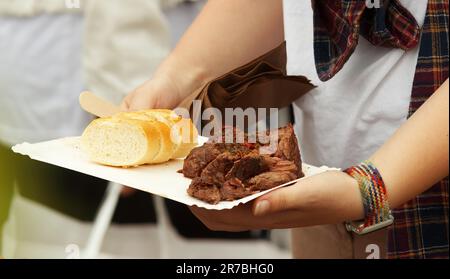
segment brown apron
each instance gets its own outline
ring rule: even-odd
[[[287,56],[286,51],[286,43],[280,44],[280,46],[248,63],[208,83],[200,90],[194,92],[177,106],[191,109],[191,116],[194,120],[198,119],[199,115],[192,115],[192,102],[199,99],[202,103],[202,110],[212,107],[217,108],[222,112],[226,108],[234,108],[239,107],[243,109],[250,108],[282,108],[291,105],[291,103],[305,94],[315,87],[306,77],[300,76],[288,76],[286,73]]]

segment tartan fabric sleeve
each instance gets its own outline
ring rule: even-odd
[[[418,258],[449,258],[449,177],[446,178],[405,204],[401,207],[393,210],[395,221],[393,226],[389,229],[388,248],[387,258],[405,259]],[[413,115],[417,110],[449,77],[449,39],[448,35],[449,29],[449,0],[428,0],[428,6],[424,24],[422,28],[422,36],[420,44],[419,56],[414,79],[409,112],[409,116]]]
[[[314,41],[316,66],[318,74],[321,80],[325,81],[331,78],[342,68],[357,46],[359,34],[373,44],[382,47],[400,48],[406,50],[413,48],[418,44],[420,35],[420,50],[413,85],[409,114],[410,117],[448,78],[449,50],[449,4],[448,0],[429,0],[424,24],[420,33],[417,23],[410,13],[396,0],[384,1],[379,9],[369,9],[366,5],[364,0],[345,0],[339,1],[313,0],[314,20]],[[410,201],[393,211],[395,222],[389,229],[387,258],[449,258],[449,178],[447,177]]]
[[[316,68],[319,78],[323,81],[331,79],[335,74],[341,70],[352,54],[357,46],[360,34],[373,44],[379,46],[408,50],[417,46],[420,36],[420,29],[417,22],[412,14],[400,4],[399,0],[380,0],[380,6],[371,8],[367,6],[366,1],[362,0],[344,0],[340,1],[328,0],[313,0],[312,4],[314,15],[314,51]]]

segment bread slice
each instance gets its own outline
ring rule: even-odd
[[[86,128],[82,136],[82,148],[89,156],[92,161],[106,165],[127,167],[145,164],[150,164],[166,162],[171,159],[185,157],[197,144],[197,138],[198,134],[191,120],[182,118],[169,110],[143,110],[145,111],[119,113],[111,117],[96,119]]]
[[[177,146],[173,153],[172,158],[184,158],[190,153],[192,149],[198,145],[198,134],[197,130],[194,125],[190,119],[181,118],[172,128],[171,133],[172,140],[174,140],[177,144]],[[177,135],[179,136],[174,136],[174,134]]]
[[[153,110],[148,110],[133,112],[122,113],[117,116],[122,117],[144,120],[152,120],[161,122],[170,127],[170,138],[173,144],[172,159],[186,157],[189,153],[198,143],[198,132],[191,120],[183,118],[171,110],[161,109],[151,109]]]

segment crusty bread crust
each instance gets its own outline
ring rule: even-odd
[[[179,135],[179,142],[171,158],[183,158],[187,156],[193,148],[198,145],[198,134],[197,130],[194,125],[190,119],[182,119],[176,123],[174,127],[171,132]]]
[[[105,165],[127,167],[149,164],[161,163],[172,159],[185,157],[197,144],[198,132],[190,119],[184,119],[177,115],[172,110],[161,110],[146,110],[135,112],[123,112],[110,117],[97,119],[91,122],[85,130],[82,136],[82,148],[89,156],[92,161]]]

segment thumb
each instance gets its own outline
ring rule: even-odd
[[[257,199],[254,203],[253,210],[253,214],[256,216],[262,216],[281,211],[290,210],[296,208],[296,203],[295,201],[299,198],[296,193],[294,185],[293,186],[284,188],[278,189],[263,196]]]
[[[129,96],[125,97],[120,105],[120,110],[123,111],[129,111],[130,106],[129,101],[129,97],[127,97]]]
[[[123,99],[121,104],[120,105],[120,109],[123,111],[130,111],[132,108],[133,99],[135,98],[136,93],[136,89],[126,95]]]

